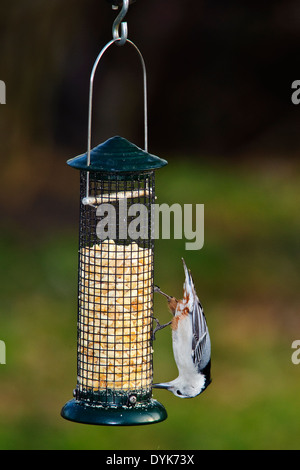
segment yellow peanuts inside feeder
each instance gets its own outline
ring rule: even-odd
[[[151,249],[139,247],[135,242],[128,245],[120,245],[111,240],[106,240],[96,245],[80,249],[79,296],[78,346],[78,383],[83,390],[101,391],[106,389],[121,390],[134,390],[138,389],[149,390],[152,383],[152,352],[151,341],[152,319],[152,277],[153,255]]]

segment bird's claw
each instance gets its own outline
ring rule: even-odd
[[[165,324],[161,325],[160,324],[158,320],[159,319],[153,318],[155,320],[156,324],[156,326],[153,332],[152,336],[152,340],[153,340],[157,339],[155,337],[156,332],[164,328],[172,323],[172,321],[169,322]]]
[[[154,293],[158,293],[162,295],[167,298],[168,302],[169,301],[173,298],[172,297],[165,293],[161,291],[162,290],[158,287],[160,286],[155,285],[154,288]]]

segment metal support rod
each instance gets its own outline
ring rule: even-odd
[[[119,39],[113,39],[105,45],[99,54],[95,62],[91,73],[90,80],[89,102],[88,121],[88,140],[87,159],[87,163],[90,167],[91,140],[92,124],[92,111],[93,91],[94,79],[97,67],[102,57],[109,47],[113,44],[119,41]],[[143,90],[144,112],[144,150],[148,153],[148,118],[147,95],[147,76],[145,62],[142,54],[136,45],[131,41],[127,38],[126,43],[130,44],[137,52],[139,56],[142,67],[143,73]],[[87,172],[87,178],[86,197],[89,198],[89,172]]]

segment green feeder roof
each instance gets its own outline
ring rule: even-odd
[[[156,156],[150,154],[133,144],[124,138],[116,136],[109,139],[91,150],[90,155],[90,166],[87,165],[87,153],[78,156],[67,161],[67,164],[76,169],[94,172],[114,173],[135,172],[142,172],[157,169],[167,165],[167,161]]]

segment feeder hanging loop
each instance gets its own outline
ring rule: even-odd
[[[92,70],[90,77],[89,103],[88,116],[88,131],[87,154],[87,164],[89,168],[91,161],[91,144],[92,122],[93,93],[94,80],[96,71],[100,61],[106,51],[115,43],[119,43],[119,39],[113,39],[105,45],[97,57]],[[139,57],[142,66],[143,78],[143,91],[144,113],[144,148],[145,152],[148,152],[148,117],[147,94],[147,73],[144,59],[142,53],[134,43],[127,38],[125,42],[132,46],[136,51]],[[89,172],[87,172],[86,191],[86,196],[84,204],[95,204],[95,202],[92,202],[89,197]]]
[[[121,10],[114,22],[113,24],[112,31],[113,39],[117,41],[116,44],[120,46],[124,45],[126,43],[128,36],[128,31],[127,22],[122,22],[125,17],[128,11],[129,7],[129,0],[123,0],[123,5]],[[119,31],[119,27],[121,27],[121,35],[120,37]]]

